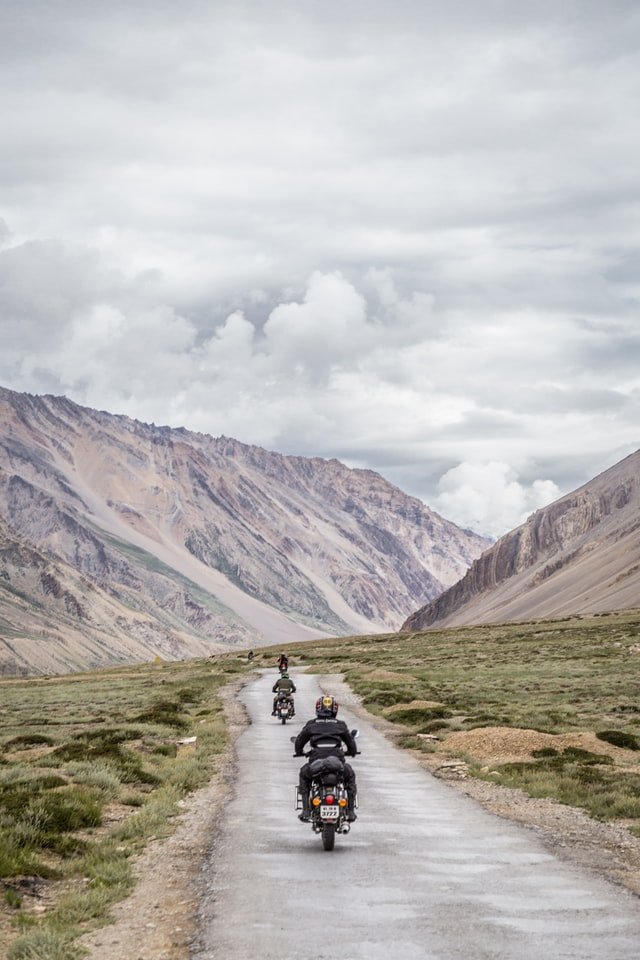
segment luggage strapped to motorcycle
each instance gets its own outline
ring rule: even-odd
[[[319,758],[311,762],[309,767],[309,771],[312,777],[331,775],[340,776],[344,771],[344,760],[336,756],[329,756],[324,758]]]

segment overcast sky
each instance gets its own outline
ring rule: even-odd
[[[346,0],[127,2],[0,0],[0,383],[12,389],[63,394],[89,406],[253,443],[284,453],[339,458],[351,466],[371,467],[459,524],[496,536],[640,446],[640,5],[636,1]]]

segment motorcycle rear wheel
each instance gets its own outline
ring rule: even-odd
[[[329,851],[333,850],[335,843],[335,824],[327,823],[322,825],[322,841],[324,850]]]
[[[286,716],[282,716],[281,719],[282,724],[285,725],[286,723]]]

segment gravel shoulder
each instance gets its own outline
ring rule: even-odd
[[[187,960],[196,935],[196,917],[204,861],[215,843],[221,811],[233,793],[235,741],[248,722],[243,708],[236,697],[245,680],[228,686],[222,693],[230,734],[228,748],[219,765],[219,773],[208,786],[192,794],[184,803],[184,812],[175,833],[169,839],[151,843],[136,864],[137,884],[133,894],[113,909],[114,922],[80,940],[92,960]],[[595,822],[580,811],[549,800],[531,799],[520,791],[466,777],[463,764],[445,756],[414,751],[414,755],[420,764],[435,776],[447,781],[451,788],[472,798],[494,814],[532,829],[553,854],[622,886],[640,897],[640,838],[634,838],[624,827]],[[364,717],[393,742],[399,736],[398,725],[368,713],[341,677],[332,675],[320,678],[321,686],[336,695],[355,715]]]

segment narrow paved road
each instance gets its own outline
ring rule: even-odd
[[[360,729],[360,756],[354,760],[360,796],[359,819],[348,836],[338,836],[333,852],[326,852],[309,826],[299,822],[293,807],[299,761],[293,758],[289,739],[312,714],[319,688],[315,676],[297,675],[297,718],[285,727],[270,716],[272,672],[249,685],[241,695],[253,724],[239,737],[237,795],[229,809],[205,876],[206,892],[201,909],[201,936],[193,960],[406,960],[596,960],[635,960],[640,954],[640,902],[629,893],[555,859],[540,844],[533,833],[490,814],[422,769],[410,755],[393,747],[379,732],[341,707],[340,717]]]

